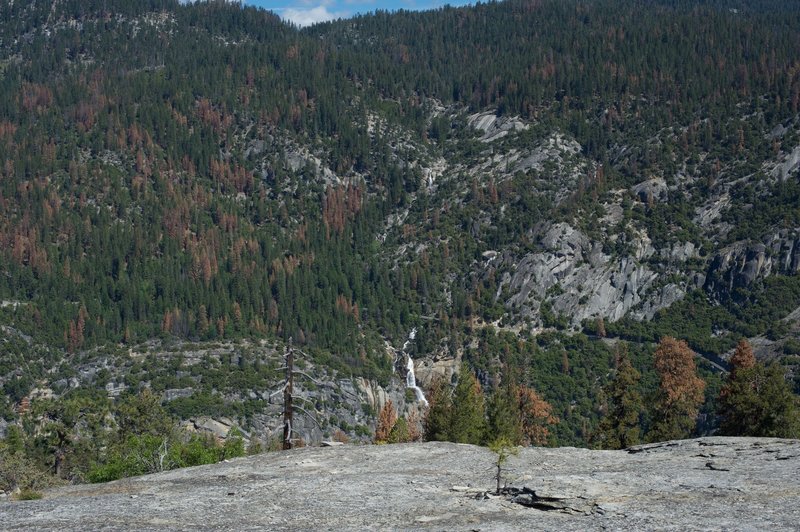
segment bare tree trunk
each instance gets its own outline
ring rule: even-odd
[[[291,440],[292,434],[293,406],[292,402],[293,386],[293,366],[294,354],[290,338],[286,359],[286,379],[284,391],[284,420],[283,443],[283,449],[287,450],[292,448],[292,444]]]
[[[62,472],[65,455],[64,451],[61,448],[57,449],[55,454],[54,469],[55,476],[58,478],[62,478]]]
[[[158,471],[164,471],[165,469],[164,465],[164,461],[167,456],[168,452],[167,443],[167,439],[165,436],[159,450],[159,460]]]

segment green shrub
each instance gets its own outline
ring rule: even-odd
[[[40,469],[35,462],[21,452],[11,452],[6,448],[0,445],[0,489],[7,492],[13,491],[17,488],[23,490],[37,491],[47,487],[55,485],[59,483],[58,479]]]
[[[16,496],[16,500],[22,501],[31,500],[38,500],[43,498],[43,494],[41,492],[37,491],[27,488],[20,491]]]
[[[236,428],[232,428],[228,434],[225,442],[220,450],[219,459],[222,460],[245,456],[246,453],[241,431]]]
[[[793,338],[788,338],[785,342],[783,346],[783,352],[788,355],[796,355],[800,354],[800,341]]]

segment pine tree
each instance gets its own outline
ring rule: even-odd
[[[397,419],[387,438],[387,443],[405,443],[410,441],[409,428],[408,423],[405,418],[401,417]]]
[[[427,396],[429,403],[429,407],[423,421],[424,433],[424,437],[425,441],[448,441],[450,428],[450,418],[452,410],[452,399],[450,386],[445,382],[444,378],[440,377],[434,379],[428,392]]]
[[[653,416],[654,420],[653,427],[648,436],[650,441],[660,441],[690,437],[693,433],[699,408],[704,399],[705,382],[697,376],[693,353],[685,341],[663,336],[654,354],[654,366],[661,380],[655,401]]]
[[[594,439],[601,448],[610,449],[623,449],[640,443],[640,417],[644,408],[643,401],[638,389],[640,377],[640,373],[632,366],[625,350],[621,348],[617,355],[617,368],[614,378],[605,389],[605,393],[608,400],[607,412],[601,421]]]
[[[512,445],[522,445],[524,438],[520,413],[518,404],[516,387],[509,383],[495,390],[488,402],[488,440],[507,440]]]
[[[504,466],[510,457],[518,455],[519,450],[516,444],[505,438],[501,437],[489,443],[490,450],[495,453],[496,457],[495,465],[496,469],[495,477],[496,483],[496,494],[500,496],[502,478],[504,470]]]
[[[169,434],[172,430],[174,421],[164,409],[161,404],[161,399],[147,387],[137,395],[131,395],[122,400],[115,411],[119,429],[116,436],[122,441],[130,435],[139,435],[146,434],[160,437]]]
[[[534,389],[524,386],[519,386],[516,391],[517,406],[519,411],[523,436],[523,444],[542,446],[548,444],[549,434],[549,425],[553,425],[559,422],[558,418],[552,414],[552,406],[542,398]]]
[[[476,377],[468,370],[466,366],[462,365],[459,381],[454,391],[452,405],[452,412],[448,440],[460,443],[482,444],[486,433],[485,410],[485,403],[483,393]]]
[[[389,436],[397,421],[397,414],[395,409],[391,400],[387,400],[380,412],[375,434],[375,443],[385,443],[389,441]]]
[[[800,407],[797,396],[792,392],[785,378],[783,369],[777,364],[773,364],[768,367],[756,362],[750,344],[745,340],[741,340],[730,360],[731,368],[727,381],[720,392],[718,412],[721,418],[719,433],[723,435],[796,438],[800,436]]]
[[[739,342],[729,362],[731,366],[731,371],[729,375],[731,380],[735,378],[736,374],[739,370],[743,370],[751,368],[755,366],[756,362],[751,345],[747,340],[743,338]]]

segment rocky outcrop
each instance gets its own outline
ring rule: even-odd
[[[575,327],[585,319],[603,317],[611,321],[617,320],[647,299],[644,313],[651,316],[658,310],[682,298],[686,292],[675,284],[650,294],[650,289],[658,278],[658,274],[639,261],[652,255],[654,250],[647,240],[640,239],[633,247],[633,255],[615,258],[603,252],[602,245],[592,241],[584,234],[564,222],[547,227],[540,239],[541,251],[527,254],[517,263],[507,264],[509,271],[503,280],[503,285],[511,295],[505,302],[507,309],[520,315],[530,317],[539,315],[542,302],[547,301],[555,313],[567,316]],[[681,247],[675,252],[678,258],[693,254],[694,248]]]
[[[654,178],[635,185],[631,190],[632,194],[641,201],[645,203],[651,203],[657,201],[663,201],[667,199],[668,191],[668,187],[666,181],[662,178]]]
[[[446,356],[435,356],[424,358],[416,361],[416,374],[418,384],[423,388],[428,389],[433,381],[438,379],[442,379],[446,382],[450,383],[454,382],[457,378],[461,362],[460,357]]]
[[[784,180],[795,170],[800,166],[800,146],[796,146],[791,152],[786,155],[783,161],[774,167],[771,174],[773,178]]]
[[[795,530],[800,519],[800,441],[792,440],[713,437],[648,445],[621,451],[527,448],[509,459],[503,478],[507,485],[500,496],[494,494],[494,454],[485,448],[447,443],[312,448],[264,454],[214,465],[185,469],[98,485],[74,486],[49,490],[41,501],[0,502],[4,530],[241,529],[302,530],[389,529],[480,530]]]
[[[349,438],[370,441],[377,414],[387,401],[391,400],[398,413],[402,415],[418,408],[415,402],[406,400],[405,388],[399,379],[393,379],[388,386],[384,387],[375,382],[361,378],[345,379],[324,377],[313,385],[303,385],[298,378],[295,387],[295,402],[306,411],[296,411],[293,428],[306,443],[315,444],[331,437],[336,430],[340,429],[349,434]],[[264,409],[252,417],[248,428],[255,437],[264,440],[279,437],[283,429],[283,394],[270,395],[268,403]]]
[[[466,119],[469,126],[482,132],[481,141],[488,143],[497,140],[506,136],[511,132],[526,130],[529,126],[517,117],[503,117],[497,116],[495,110],[471,115]]]
[[[738,288],[745,288],[772,274],[792,275],[800,272],[800,227],[790,231],[785,230],[766,237],[760,242],[744,241],[737,242],[720,250],[711,261],[705,284],[706,290],[718,296],[729,296]]]
[[[507,252],[502,254],[493,251],[485,260],[486,270],[495,269],[505,272],[497,295],[508,293],[504,303],[512,317],[538,323],[545,301],[556,315],[566,316],[574,328],[587,319],[600,317],[613,322],[626,315],[639,319],[652,319],[657,312],[680,300],[691,290],[702,288],[719,298],[730,296],[737,288],[746,288],[758,281],[775,274],[792,275],[800,273],[800,228],[786,230],[764,237],[761,242],[741,241],[722,249],[710,259],[702,257],[698,246],[692,242],[678,242],[656,250],[645,232],[632,230],[625,255],[612,255],[605,252],[602,245],[571,225],[563,223],[544,224],[531,230],[531,234],[538,234],[539,250],[517,257]]]
[[[218,420],[209,417],[204,416],[191,419],[183,424],[189,432],[199,432],[208,433],[219,439],[225,439],[233,428],[235,427],[235,423],[231,420],[227,418],[222,418]]]

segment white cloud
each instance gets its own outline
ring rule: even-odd
[[[314,24],[339,18],[346,17],[347,13],[329,11],[327,5],[322,4],[312,8],[283,8],[280,12],[281,17],[294,23],[300,26],[309,26]]]

